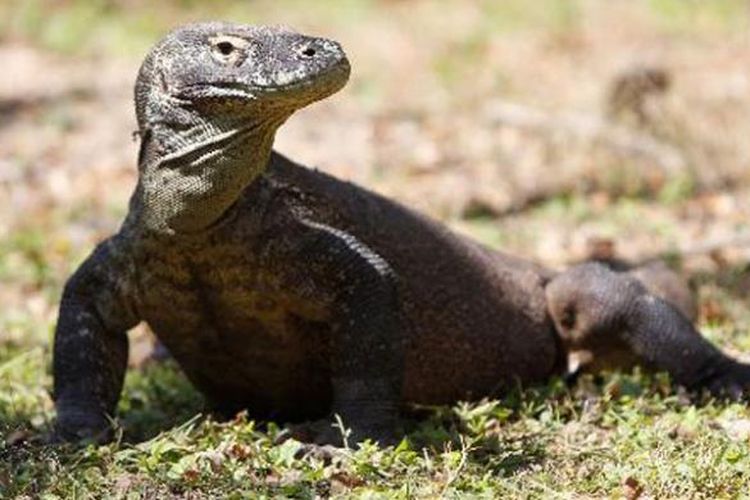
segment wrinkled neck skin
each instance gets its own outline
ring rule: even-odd
[[[265,170],[270,157],[275,132],[291,113],[265,111],[262,118],[247,116],[231,119],[225,115],[213,120],[188,112],[184,113],[176,120],[155,122],[141,132],[143,142],[139,162],[139,180],[130,204],[130,212],[126,223],[150,233],[162,235],[196,235],[209,230],[232,206],[246,187]]]

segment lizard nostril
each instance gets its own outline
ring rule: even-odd
[[[312,57],[316,55],[316,51],[315,49],[311,47],[306,47],[301,53],[303,56],[308,57]]]

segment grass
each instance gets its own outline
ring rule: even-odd
[[[546,497],[577,495],[627,495],[630,487],[657,497],[731,498],[743,493],[750,478],[750,455],[748,448],[750,412],[746,406],[704,399],[697,405],[673,390],[665,376],[649,377],[637,372],[584,378],[570,389],[558,379],[543,387],[515,391],[502,399],[420,411],[424,418],[408,420],[409,437],[396,447],[383,449],[370,445],[340,451],[330,462],[314,457],[297,458],[302,444],[292,440],[275,445],[279,429],[272,424],[262,428],[242,415],[223,423],[199,416],[200,401],[174,366],[155,366],[129,375],[121,408],[124,432],[114,444],[76,449],[24,443],[22,429],[44,429],[50,415],[40,410],[38,389],[17,393],[13,405],[15,429],[8,434],[13,441],[0,447],[0,492],[9,499],[22,494],[50,498],[87,497],[147,498],[184,495],[193,498],[276,496],[303,498],[332,495],[398,498],[477,495],[483,496]],[[44,352],[38,350],[12,357],[0,365],[1,394],[7,394],[9,375],[21,386],[44,379]],[[3,401],[2,413],[8,415],[7,402]]]
[[[386,153],[359,151],[355,158],[367,184],[445,217],[452,226],[492,246],[557,266],[583,258],[588,237],[612,238],[626,257],[647,257],[711,235],[715,227],[747,230],[747,137],[750,105],[736,58],[744,55],[737,43],[748,23],[746,0],[642,0],[618,3],[592,0],[474,1],[323,0],[313,3],[296,0],[218,1],[175,0],[157,5],[143,0],[31,0],[0,3],[0,44],[21,45],[68,62],[137,60],[159,34],[175,24],[206,17],[287,24],[340,38],[352,56],[356,73],[342,111],[320,117],[345,123],[328,136],[315,127],[302,128],[314,142],[334,141],[322,166],[336,165],[347,146],[343,128],[363,129],[362,137],[383,135]],[[51,105],[17,112],[0,131],[1,173],[17,167],[21,174],[8,183],[0,174],[0,196],[12,200],[13,210],[0,205],[0,498],[308,498],[332,496],[366,498],[637,498],[746,498],[750,475],[750,410],[747,405],[684,394],[662,374],[612,373],[583,377],[571,387],[559,380],[510,392],[499,400],[416,409],[404,420],[406,439],[396,447],[344,449],[330,460],[299,456],[300,442],[277,443],[281,430],[274,424],[249,421],[243,414],[225,423],[204,415],[203,401],[173,363],[149,364],[129,369],[117,419],[118,439],[109,445],[80,448],[44,445],[53,417],[50,343],[62,283],[97,241],[114,230],[124,210],[133,172],[91,129],[112,127],[125,144],[134,126],[109,112],[130,102],[130,87],[123,95],[100,102],[93,91],[70,101],[54,93]],[[482,117],[486,103],[503,96],[547,110],[596,111],[612,60],[632,55],[626,48],[640,40],[631,51],[664,50],[666,64],[676,60],[676,91],[667,99],[664,140],[685,154],[689,170],[654,182],[650,159],[634,159],[591,141],[498,128]],[[687,262],[701,302],[700,328],[711,341],[736,354],[750,351],[747,263],[726,251]],[[470,177],[468,188],[480,183],[514,192],[527,185],[522,174],[542,179],[569,176],[585,180],[511,216],[497,218],[490,209],[467,214],[439,197],[442,185],[458,197],[467,182],[450,176],[460,171]],[[434,145],[441,158],[414,174],[398,162],[425,145]],[[47,172],[76,188],[61,199]],[[702,177],[715,171],[730,173],[717,181],[718,192]],[[53,63],[49,84],[59,84],[61,74]],[[107,123],[94,121],[106,109]],[[729,83],[712,79],[726,72]],[[388,132],[401,136],[388,144]]]

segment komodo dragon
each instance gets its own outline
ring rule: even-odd
[[[63,293],[54,344],[54,390],[59,438],[71,440],[104,436],[121,391],[128,353],[127,330],[144,320],[167,347],[191,381],[218,410],[229,412],[248,407],[252,417],[290,422],[339,415],[352,432],[351,443],[366,438],[386,441],[392,434],[402,403],[440,404],[491,396],[514,383],[531,384],[563,372],[568,349],[617,345],[648,366],[669,372],[678,384],[737,393],[750,382],[750,368],[727,357],[702,338],[677,309],[650,292],[631,274],[614,272],[598,264],[585,264],[558,275],[518,258],[494,252],[401,205],[362,188],[299,165],[271,150],[275,132],[295,111],[338,91],[347,81],[351,67],[338,43],[281,29],[214,22],[189,25],[172,32],[154,47],[141,67],[134,91],[140,138],[139,177],[127,217],[118,233],[101,243],[68,281]],[[322,432],[318,441],[336,441],[329,433]]]

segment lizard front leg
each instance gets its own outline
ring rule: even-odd
[[[395,274],[386,261],[361,241],[344,231],[322,224],[304,221],[292,229],[286,228],[284,232],[295,235],[294,239],[285,240],[281,246],[283,257],[277,260],[283,281],[293,294],[325,305],[330,312],[331,339],[330,360],[333,394],[332,413],[340,416],[345,426],[351,430],[349,441],[354,444],[368,438],[384,443],[392,440],[398,414],[404,369],[403,364],[405,334],[398,301]],[[341,432],[330,428],[318,436],[317,442],[340,444]]]
[[[54,342],[54,358],[53,365],[55,406],[57,411],[56,434],[58,439],[69,441],[85,439],[106,440],[109,436],[109,417],[113,415],[121,390],[128,357],[128,344],[126,331],[137,324],[134,313],[125,305],[118,283],[122,283],[123,277],[117,275],[105,242],[99,246],[68,281],[63,292]]]

